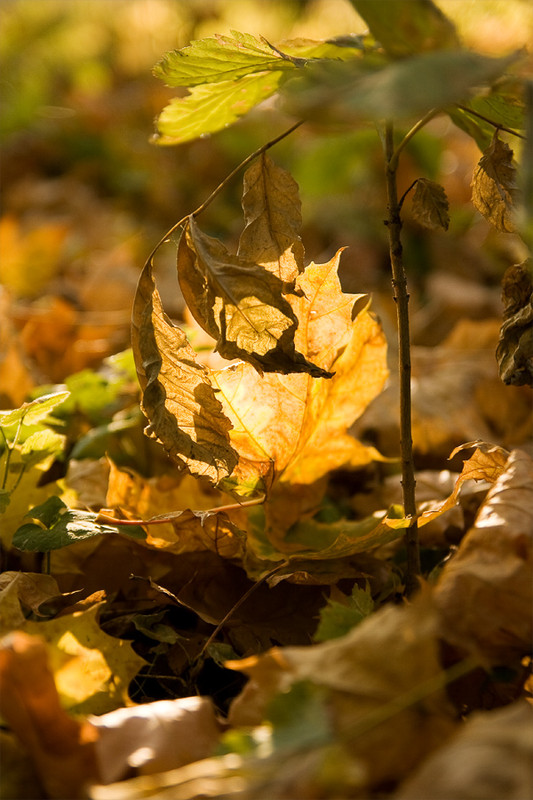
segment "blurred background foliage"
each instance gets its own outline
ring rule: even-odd
[[[0,4],[2,188],[0,298],[3,326],[0,332],[0,406],[18,405],[40,383],[57,382],[129,346],[129,315],[137,277],[148,252],[169,227],[200,204],[242,158],[292,123],[269,101],[240,122],[220,134],[174,148],[160,148],[150,142],[155,117],[174,93],[151,75],[151,69],[167,50],[186,46],[191,40],[235,29],[263,36],[274,42],[297,37],[321,39],[366,29],[347,0],[5,0]],[[424,231],[411,216],[409,200],[405,205],[405,247],[413,300],[413,336],[416,344],[439,345],[458,319],[496,317],[500,314],[499,284],[506,266],[524,257],[518,237],[493,233],[470,203],[470,179],[480,154],[474,143],[443,118],[435,120],[413,140],[402,161],[399,178],[401,192],[419,175],[442,181],[450,198],[452,223],[447,234]],[[349,246],[343,257],[342,277],[347,290],[372,292],[390,338],[395,340],[384,217],[383,162],[380,141],[373,128],[331,130],[315,125],[304,126],[274,149],[272,157],[291,171],[301,187],[304,222],[303,238],[309,260],[326,260],[340,246]],[[466,45],[491,55],[506,53],[532,41],[533,7],[527,0],[439,0],[438,5],[455,21]],[[203,215],[203,227],[232,245],[241,231],[240,180],[235,180]],[[175,277],[175,246],[167,244],[158,257],[158,283],[168,312],[177,318],[184,312]]]

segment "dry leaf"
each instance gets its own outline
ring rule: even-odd
[[[449,215],[449,205],[444,188],[439,184],[431,180],[424,178],[419,178],[416,183],[415,193],[413,197],[413,212],[417,220],[425,227],[434,230],[448,230],[450,220]]]
[[[484,663],[493,665],[516,664],[530,649],[533,636],[531,610],[533,603],[532,571],[533,557],[533,463],[530,457],[521,451],[513,451],[510,455],[504,471],[490,489],[473,526],[462,541],[456,554],[446,563],[435,590],[436,601],[443,618],[442,629],[443,638],[464,652],[481,657]]]
[[[429,757],[415,773],[400,788],[393,796],[394,800],[448,800],[452,798],[494,800],[528,800],[533,794],[533,738],[531,734],[533,723],[533,709],[523,701],[498,710],[471,715],[450,742]]]
[[[264,152],[245,173],[242,202],[246,226],[241,235],[239,242],[238,255],[245,260],[254,260],[275,275],[282,281],[285,287],[293,286],[297,276],[304,268],[304,249],[299,237],[302,225],[301,206],[297,184],[289,173],[275,164]]]
[[[533,386],[533,284],[532,269],[533,261],[529,259],[523,263],[508,268],[502,281],[502,297],[504,304],[503,321],[496,353],[501,379],[506,385],[526,385]]]
[[[29,752],[49,798],[76,798],[85,796],[84,787],[87,782],[95,780],[98,776],[94,747],[98,733],[89,722],[80,723],[66,714],[61,706],[47,658],[46,647],[39,638],[18,632],[5,637],[0,644],[0,708],[3,719]]]
[[[218,742],[221,729],[216,719],[213,705],[209,698],[188,697],[150,703],[130,708],[121,708],[91,720],[99,735],[95,747],[101,783],[108,783],[122,779],[130,774],[132,769],[142,775],[164,772],[210,756]]]
[[[479,212],[498,230],[502,232],[516,232],[516,225],[514,219],[514,203],[517,191],[516,182],[516,168],[513,162],[513,152],[507,144],[500,140],[496,131],[490,145],[484,153],[474,173],[472,183],[472,202]]]
[[[298,307],[299,328],[295,338],[298,349],[320,366],[335,373],[330,380],[316,379],[304,374],[258,376],[248,364],[238,364],[214,373],[213,380],[226,413],[233,425],[229,438],[240,456],[239,463],[230,480],[245,484],[257,485],[262,476],[272,470],[280,482],[295,486],[310,486],[336,467],[363,465],[380,456],[375,449],[364,445],[346,433],[349,427],[381,389],[386,379],[386,344],[382,330],[367,308],[361,310],[352,323],[352,307],[361,296],[342,294],[337,273],[340,252],[326,265],[310,264],[296,282],[303,293],[293,301]]]
[[[56,580],[50,575],[26,572],[6,571],[0,575],[0,635],[4,635],[22,626],[27,620],[22,608],[31,609],[35,614],[39,615],[39,607],[45,602],[57,597],[61,594]]]
[[[285,692],[295,683],[305,680],[326,689],[326,702],[334,731],[352,756],[364,762],[367,786],[374,786],[406,774],[422,758],[450,735],[454,728],[453,714],[439,680],[441,673],[438,642],[438,618],[428,591],[409,607],[386,607],[364,620],[346,636],[322,644],[305,647],[276,648],[265,654],[238,662],[228,662],[227,666],[244,672],[251,678],[233,704],[230,713],[230,723],[235,726],[260,725],[270,699],[278,692]],[[424,682],[432,687],[424,690]]]
[[[23,629],[25,633],[38,637],[46,642],[57,688],[63,707],[81,713],[105,713],[123,705],[131,704],[128,694],[128,688],[131,681],[146,662],[132,650],[131,643],[108,635],[98,626],[97,617],[100,608],[96,605],[88,610],[65,615],[42,622],[26,622]]]
[[[228,433],[231,426],[213,389],[207,368],[199,363],[183,332],[172,324],[164,312],[152,275],[152,265],[150,261],[141,274],[133,309],[132,342],[140,384],[143,394],[141,406],[150,423],[145,432],[152,438],[157,439],[177,462],[188,466],[193,474],[207,476],[215,483],[233,472],[238,460],[237,454],[230,443]]]

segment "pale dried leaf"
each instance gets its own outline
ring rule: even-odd
[[[304,268],[304,249],[300,239],[300,233],[302,225],[301,206],[298,190],[298,186],[290,174],[276,165],[265,153],[245,172],[242,203],[246,226],[240,237],[238,255],[242,258],[249,261],[253,260],[277,276],[285,285],[294,283],[297,276]]]
[[[221,729],[216,719],[213,705],[209,698],[187,697],[179,699],[158,701],[128,708],[121,708],[91,720],[99,734],[95,749],[102,783],[108,783],[124,778],[134,769],[137,774],[145,775],[164,772],[210,756],[218,741]]]
[[[439,184],[434,181],[425,178],[421,178],[417,180],[412,206],[415,217],[424,227],[434,230],[448,230],[450,220],[449,215],[449,203],[444,188]]]
[[[472,202],[479,212],[498,230],[504,232],[516,232],[516,225],[514,219],[514,204],[517,190],[516,185],[516,168],[513,162],[513,152],[507,144],[500,140],[496,131],[490,146],[480,160],[473,176],[472,185]]]
[[[456,554],[446,563],[435,590],[436,600],[443,619],[442,637],[463,651],[480,657],[488,664],[514,664],[529,652],[533,636],[531,610],[533,603],[533,588],[531,578],[533,558],[533,461],[522,451],[513,451],[510,455],[505,469],[489,491],[474,524],[462,541]]]
[[[294,335],[298,321],[288,301],[283,295],[284,284],[280,278],[253,257],[253,252],[248,253],[249,260],[230,254],[221,242],[202,233],[191,215],[180,240],[178,252],[178,275],[185,302],[196,320],[216,342],[216,350],[227,359],[241,358],[251,363],[259,370],[282,372],[307,372],[316,376],[327,376],[324,371],[305,360],[301,353],[295,352]],[[272,253],[266,253],[266,258],[272,258]]]
[[[533,795],[533,738],[531,734],[533,723],[533,711],[527,703],[521,701],[504,708],[486,712],[478,712],[469,717],[453,739],[428,758],[417,772],[405,782],[393,796],[394,800],[448,800],[452,798],[494,800],[526,800]]]
[[[523,263],[508,268],[502,281],[502,297],[504,304],[503,321],[496,353],[501,378],[506,385],[533,385],[533,261],[529,259]]]

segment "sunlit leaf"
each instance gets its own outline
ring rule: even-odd
[[[304,250],[300,237],[302,225],[301,203],[297,184],[289,173],[275,164],[265,153],[248,168],[244,176],[243,197],[242,203],[246,225],[240,237],[238,253],[241,258],[259,263],[266,269],[274,274],[286,285],[293,285],[297,275],[304,270]]]
[[[481,214],[498,230],[504,232],[514,232],[516,228],[514,217],[514,204],[517,192],[516,177],[516,168],[513,162],[513,152],[509,146],[499,138],[496,132],[491,144],[482,157],[474,173],[472,183],[472,202]]]
[[[88,610],[63,615],[55,619],[41,622],[26,622],[23,632],[42,638],[47,644],[56,683],[63,707],[84,714],[101,714],[131,703],[128,694],[128,686],[137,673],[146,662],[134,652],[131,643],[108,635],[98,625],[99,605]]]
[[[19,408],[12,411],[0,412],[0,426],[7,427],[16,423],[23,421],[25,425],[35,425],[46,420],[51,411],[57,406],[64,402],[68,397],[71,392],[64,391],[42,396],[31,402],[25,403]]]
[[[173,98],[160,114],[157,120],[158,135],[153,139],[159,145],[179,144],[221,130],[234,122],[256,105],[272,95],[277,91],[284,76],[283,71],[278,71],[248,75],[235,80],[192,87],[190,94],[182,98]]]
[[[154,75],[170,86],[193,86],[206,83],[217,83],[234,80],[254,73],[269,70],[294,69],[294,65],[275,52],[264,39],[236,31],[231,31],[231,36],[218,35],[214,37],[194,41],[184,48],[167,53],[154,69]]]
[[[399,58],[430,50],[458,48],[460,42],[454,25],[431,0],[409,0],[409,3],[393,2],[388,3],[386,13],[383,13],[382,4],[369,0],[349,0],[368,25],[373,36],[384,48],[389,55]]]
[[[413,198],[413,212],[418,222],[430,229],[440,229],[447,230],[449,226],[449,205],[444,188],[439,184],[429,179],[421,178],[417,180],[415,191]]]

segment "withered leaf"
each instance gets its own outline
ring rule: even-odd
[[[152,273],[151,259],[141,273],[133,307],[132,328],[132,346],[140,384],[143,391],[141,408],[150,422],[145,432],[152,438],[157,439],[175,460],[188,466],[194,474],[208,476],[213,482],[217,482],[232,472],[237,463],[238,457],[229,440],[230,422],[224,413],[211,384],[207,368],[200,364],[183,331],[172,323],[164,312]]]
[[[521,264],[509,267],[504,275],[502,282],[502,297],[504,304],[503,321],[496,353],[501,380],[508,385],[533,385],[533,261],[529,259]]]
[[[516,168],[513,162],[513,152],[507,144],[500,140],[496,131],[491,143],[480,160],[473,176],[472,185],[472,201],[477,210],[498,230],[502,232],[513,232],[517,229],[514,220],[514,203],[517,191],[516,182]]]
[[[278,480],[288,485],[310,485],[334,468],[361,465],[379,456],[373,448],[366,447],[347,433],[347,429],[381,390],[387,376],[385,339],[380,326],[366,307],[352,320],[352,311],[357,301],[365,302],[363,296],[342,294],[337,273],[340,251],[326,264],[310,264],[295,285],[302,292],[289,296],[300,322],[295,339],[298,349],[324,369],[335,373],[330,380],[316,379],[304,374],[283,375],[265,374],[262,378],[247,364],[241,363],[213,373],[213,382],[220,391],[218,395],[233,426],[230,434],[231,442],[240,455],[239,463],[230,481],[253,485],[272,469]]]
[[[265,153],[245,172],[242,204],[246,226],[240,237],[238,253],[240,257],[249,260],[254,260],[273,273],[286,285],[293,284],[297,276],[304,268],[304,249],[300,239],[300,231],[302,226],[301,205],[297,184],[289,173],[278,166]]]
[[[474,524],[462,541],[456,554],[445,565],[435,590],[436,601],[442,617],[442,637],[464,652],[480,657],[490,665],[517,664],[530,650],[533,633],[531,613],[533,598],[531,575],[531,564],[533,557],[533,462],[525,452],[516,450],[510,454],[504,470],[489,491]]]
[[[241,236],[237,255],[231,254],[221,242],[202,233],[191,214],[181,237],[178,252],[178,276],[184,299],[197,322],[216,342],[216,350],[227,359],[239,358],[252,364],[260,371],[288,373],[293,372],[307,372],[316,377],[331,377],[328,373],[309,361],[295,348],[294,337],[299,321],[285,295],[293,289],[296,277],[303,271],[304,250],[300,239],[301,217],[297,185],[288,173],[263,155],[245,174],[242,204],[246,226]]]
[[[439,184],[431,180],[425,178],[421,178],[416,181],[416,186],[412,204],[413,212],[418,221],[425,227],[434,230],[439,229],[448,230],[450,220],[449,215],[449,203],[444,188]]]

